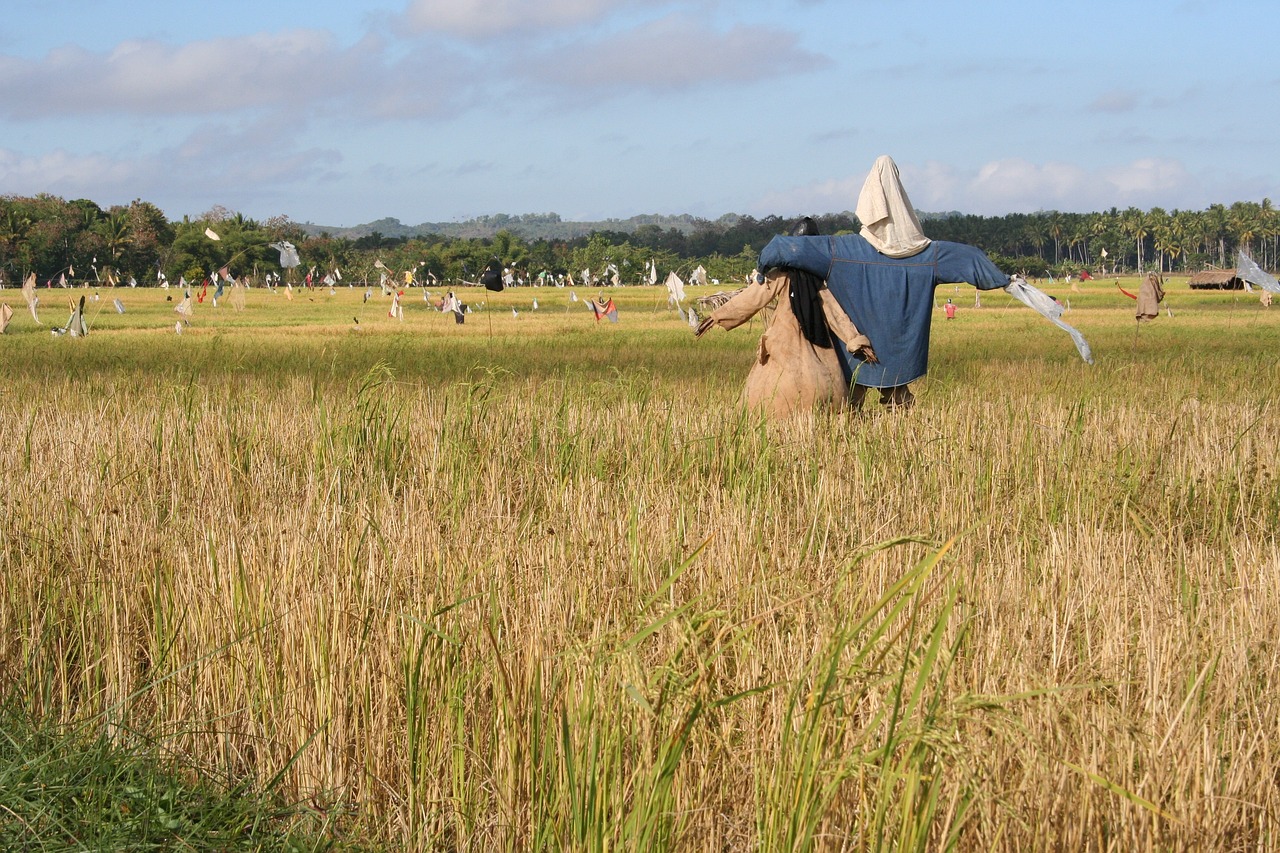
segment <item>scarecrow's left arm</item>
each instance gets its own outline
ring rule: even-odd
[[[1029,284],[1019,276],[1011,278],[999,270],[984,253],[973,247],[961,244],[935,243],[938,248],[938,280],[943,281],[967,281],[980,290],[1004,289],[1009,295],[1036,311],[1070,335],[1082,359],[1089,364],[1093,363],[1090,348],[1079,331],[1062,321],[1063,307],[1046,294]]]

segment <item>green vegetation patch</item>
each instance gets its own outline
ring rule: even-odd
[[[38,724],[21,712],[8,708],[0,710],[0,848],[11,850],[267,850],[308,851],[335,848],[326,834],[322,815],[282,801],[263,786],[246,783],[222,785],[190,769],[174,766],[153,745],[112,739],[106,732],[91,734],[84,728]]]

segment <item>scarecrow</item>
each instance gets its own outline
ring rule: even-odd
[[[1163,300],[1165,295],[1163,285],[1159,275],[1155,273],[1149,273],[1144,279],[1139,289],[1135,316],[1138,321],[1150,321],[1159,315],[1159,305]]]
[[[1155,272],[1146,274],[1139,288],[1139,292],[1135,294],[1125,290],[1116,280],[1116,285],[1122,294],[1137,302],[1135,317],[1138,322],[1148,321],[1157,318],[1159,311],[1159,306],[1165,296],[1162,279]]]
[[[716,308],[696,326],[695,335],[699,338],[715,325],[728,330],[738,327],[772,303],[777,305],[758,344],[756,360],[747,378],[742,398],[748,407],[779,418],[822,404],[843,405],[848,399],[849,389],[836,348],[837,341],[869,363],[877,362],[869,339],[860,333],[818,276],[802,269],[776,270],[758,282],[749,284]],[[813,235],[819,232],[807,216],[791,233]]]
[[[907,385],[926,374],[934,289],[940,284],[968,282],[980,290],[1003,289],[1071,334],[1084,361],[1093,363],[1087,346],[1080,334],[1060,320],[1061,307],[1021,279],[1010,280],[976,247],[926,238],[891,157],[878,157],[862,189],[855,212],[862,225],[861,233],[837,236],[777,236],[764,248],[757,265],[762,272],[800,270],[825,279],[830,292],[857,328],[870,339],[877,361],[866,358],[867,348],[850,352],[846,346],[838,350],[846,376],[853,384],[852,401],[859,406],[868,389],[879,389],[882,403],[888,407],[908,406],[915,400]]]
[[[597,324],[603,317],[614,323],[618,323],[618,312],[615,304],[611,298],[607,298],[604,294],[600,294],[596,301],[593,302],[589,300],[587,304],[591,309]]]

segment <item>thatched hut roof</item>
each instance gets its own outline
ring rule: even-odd
[[[1188,281],[1189,287],[1195,289],[1239,290],[1244,288],[1242,280],[1238,277],[1235,270],[1206,270],[1192,274]]]

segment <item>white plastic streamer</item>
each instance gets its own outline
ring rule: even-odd
[[[1275,278],[1261,269],[1243,250],[1239,250],[1237,275],[1244,281],[1258,286],[1273,293],[1280,293],[1280,282]]]
[[[1071,336],[1082,359],[1090,365],[1094,364],[1089,346],[1079,331],[1062,321],[1061,317],[1065,309],[1051,297],[1029,284],[1021,277],[1014,277],[1004,289],[1011,296],[1037,312],[1065,331]]]

